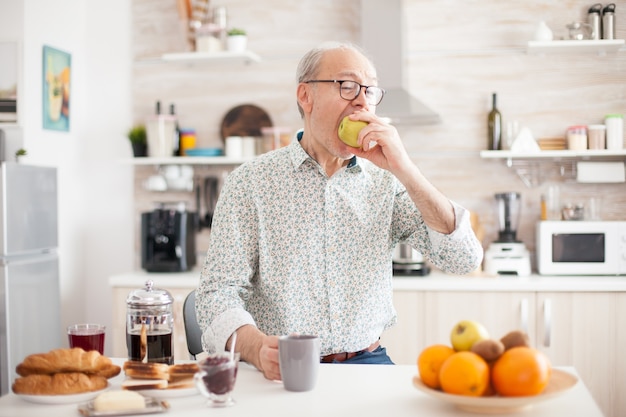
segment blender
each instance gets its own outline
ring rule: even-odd
[[[512,192],[496,193],[495,195],[499,225],[498,240],[490,244],[484,258],[484,270],[487,274],[498,275],[510,275],[527,276],[531,273],[529,253],[523,242],[517,240],[516,236],[521,210],[521,197],[519,193]]]

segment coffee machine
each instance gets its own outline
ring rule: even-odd
[[[504,192],[495,195],[499,225],[499,231],[498,240],[490,244],[489,249],[485,252],[484,263],[484,272],[493,275],[508,275],[527,276],[531,274],[530,261],[530,256],[529,252],[523,243],[517,239],[516,235],[521,211],[521,194],[513,192]]]
[[[149,272],[183,272],[191,269],[196,263],[195,234],[198,229],[198,220],[197,213],[187,211],[184,203],[159,203],[159,207],[150,212],[141,213],[141,260],[142,268]]]

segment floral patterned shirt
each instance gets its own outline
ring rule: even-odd
[[[297,141],[288,146],[262,155],[234,170],[226,179],[215,210],[207,255],[202,268],[196,303],[196,313],[203,332],[203,347],[208,352],[221,351],[232,333],[242,325],[252,324],[268,335],[282,335],[292,333],[315,334],[320,337],[322,355],[362,350],[378,339],[384,331],[397,321],[392,301],[392,256],[396,242],[407,241],[437,267],[451,273],[462,274],[472,272],[482,261],[482,248],[471,229],[468,211],[453,202],[457,229],[447,236],[429,228],[401,183],[389,172],[364,159],[354,157],[346,167],[328,177],[318,163],[307,154]]]

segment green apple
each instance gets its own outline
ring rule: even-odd
[[[451,343],[453,347],[456,351],[468,351],[472,348],[473,344],[481,340],[484,340],[490,338],[488,332],[482,324],[475,321],[467,320],[462,320],[456,324],[452,330],[450,337]]]
[[[341,122],[338,129],[338,135],[340,140],[349,146],[357,148],[360,148],[357,141],[358,135],[362,128],[363,128],[369,124],[367,122],[359,121],[354,121],[348,118],[350,117],[346,115]]]

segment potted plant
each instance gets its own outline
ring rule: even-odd
[[[133,155],[136,157],[143,157],[147,156],[147,136],[146,129],[145,125],[142,124],[132,127],[128,133],[128,137],[131,143],[133,151]]]
[[[245,30],[237,28],[231,28],[227,33],[227,47],[228,51],[233,52],[245,52],[247,48],[247,34]]]
[[[21,148],[15,152],[15,156],[16,162],[19,162],[21,157],[27,155],[27,151],[25,149]]]

